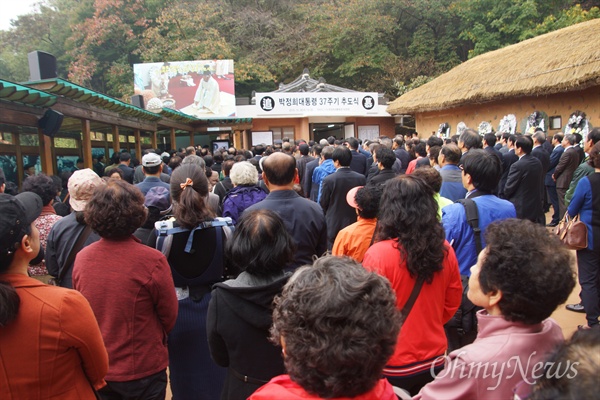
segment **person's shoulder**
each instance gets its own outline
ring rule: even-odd
[[[464,206],[462,204],[454,202],[454,203],[445,206],[442,210],[442,219],[444,219],[444,216],[449,217],[458,217],[465,214]]]
[[[61,229],[73,224],[76,224],[75,214],[73,213],[72,213],[64,217],[58,219],[54,224],[51,231],[54,231],[54,235],[55,234],[61,230]]]
[[[507,206],[511,205],[513,204],[509,201],[501,198],[495,195],[491,194],[475,197],[472,200],[479,206],[485,206],[491,204],[495,205],[494,206],[494,207],[506,205]]]
[[[349,176],[350,177],[365,181],[366,181],[366,177],[364,175],[352,170],[348,170],[350,171]]]
[[[61,309],[64,304],[75,304],[75,305],[88,302],[85,298],[79,291],[72,289],[51,285],[46,285],[43,284],[39,285],[34,285],[23,288],[30,296],[45,304],[45,306],[49,307],[57,311]]]
[[[299,196],[293,199],[294,203],[294,207],[298,210],[310,211],[311,214],[315,216],[323,216],[324,214],[321,206],[317,203],[309,199]]]

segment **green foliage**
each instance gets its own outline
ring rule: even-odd
[[[289,82],[308,67],[313,78],[324,77],[328,83],[358,90],[383,92],[392,97],[418,86],[471,57],[576,23],[600,17],[599,1],[550,0],[197,0],[45,0],[38,12],[20,16],[8,31],[0,31],[0,77],[17,82],[28,80],[27,53],[36,50],[46,51],[57,56],[59,76],[125,100],[132,94],[133,82],[132,64],[146,62],[204,59],[235,59],[236,94],[248,96],[252,90],[273,90],[279,82]]]
[[[420,75],[413,79],[408,85],[403,82],[396,82],[395,87],[397,91],[395,96],[401,96],[401,95],[427,83],[435,78],[427,76]]]

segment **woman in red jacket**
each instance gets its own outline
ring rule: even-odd
[[[284,288],[282,295],[276,298],[271,339],[274,343],[280,343],[283,349],[284,362],[288,375],[277,376],[250,396],[248,400],[315,399],[397,400],[392,387],[381,375],[382,369],[393,351],[399,327],[399,314],[395,307],[395,296],[388,282],[376,274],[367,272],[355,261],[347,257],[325,257],[316,261],[313,266],[302,267],[296,271]]]
[[[392,385],[405,389],[413,395],[417,394],[421,387],[433,379],[431,371],[441,370],[443,366],[443,356],[447,348],[447,341],[443,325],[455,314],[461,302],[462,288],[457,259],[453,249],[445,240],[443,228],[437,218],[437,205],[433,197],[433,190],[422,178],[409,175],[405,175],[387,182],[382,197],[374,245],[367,250],[363,262],[365,268],[380,274],[388,279],[396,293],[398,309],[403,309],[416,285],[422,281],[422,286],[411,310],[403,315],[405,319],[399,335],[395,351],[383,372]]]
[[[143,194],[138,188],[123,180],[110,180],[107,184],[96,188],[84,211],[85,221],[102,239],[84,248],[76,256],[73,271],[73,287],[81,292],[90,303],[100,327],[109,355],[110,366],[106,376],[107,386],[98,391],[103,400],[132,399],[156,400],[165,398],[167,379],[166,369],[168,365],[167,335],[173,328],[177,317],[178,305],[168,262],[162,253],[143,244],[132,234],[146,219]]]

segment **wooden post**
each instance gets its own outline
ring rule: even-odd
[[[42,170],[47,176],[54,175],[54,161],[52,155],[52,144],[53,138],[50,137],[43,134],[43,130],[38,127],[38,131],[40,154],[40,158],[41,162]]]
[[[120,151],[120,144],[119,131],[119,127],[115,125],[112,126],[113,144],[113,149],[114,153],[119,153]]]
[[[82,119],[82,150],[83,154],[84,168],[93,168],[92,153],[91,139],[90,128],[90,121],[86,119]]]
[[[17,180],[16,184],[21,188],[22,186],[22,182],[24,178],[24,172],[23,155],[21,150],[20,135],[18,134],[14,134],[14,143],[16,150],[17,175]]]
[[[194,146],[194,132],[189,132],[190,141],[189,146]]]
[[[135,146],[136,158],[141,161],[142,155],[141,145],[140,134],[140,130],[138,129],[134,129]]]
[[[170,134],[171,150],[177,150],[176,145],[176,141],[175,128],[171,128],[170,130]]]
[[[158,149],[157,148],[157,132],[155,131],[154,130],[151,134],[151,145],[154,150]]]

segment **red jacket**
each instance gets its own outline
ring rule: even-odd
[[[132,236],[123,240],[112,240],[102,239],[82,249],[76,258],[73,271],[73,284],[89,301],[98,321],[109,356],[109,369],[105,380],[120,382],[140,379],[164,370],[168,365],[167,334],[173,327],[177,318],[178,304],[170,268],[164,255],[158,251],[140,243],[137,238]]]
[[[96,320],[88,302],[81,294],[73,290],[46,285],[37,280],[18,274],[1,274],[0,280],[8,282],[15,287],[20,299],[19,311],[17,317],[5,327],[0,327],[0,400],[41,399],[71,400],[80,399],[96,399],[92,386],[98,389],[105,385],[104,378],[108,368],[108,356]]]
[[[443,263],[443,269],[435,274],[431,284],[424,283],[409,315],[401,328],[394,354],[388,362],[388,366],[403,366],[427,360],[444,354],[447,348],[447,341],[443,325],[452,317],[460,305],[462,297],[462,287],[457,260],[453,248],[445,241],[447,251]],[[388,279],[397,297],[397,306],[400,310],[407,301],[416,281],[408,272],[405,261],[401,257],[397,241],[393,240],[388,240],[375,243],[366,253],[362,265],[367,269],[378,273]],[[385,368],[384,374],[393,375]]]
[[[320,397],[309,393],[296,383],[292,381],[288,375],[281,375],[274,378],[269,382],[260,388],[247,399],[250,400],[298,400],[302,399],[315,400],[323,399]],[[373,388],[368,392],[353,398],[345,397],[340,397],[329,400],[397,400],[397,396],[394,394],[393,389],[389,382],[385,379],[380,379]]]

